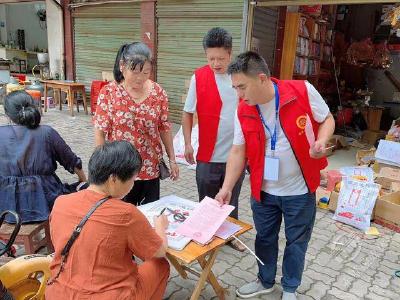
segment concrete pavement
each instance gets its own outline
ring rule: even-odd
[[[388,299],[400,299],[400,278],[394,277],[394,270],[400,270],[400,234],[390,231],[380,226],[376,226],[382,234],[378,239],[372,240],[363,239],[359,232],[332,220],[332,213],[318,209],[315,227],[307,254],[304,274],[302,284],[299,289],[299,299],[341,299],[345,300],[358,299],[369,299],[373,300]],[[82,158],[86,172],[89,158],[94,146],[93,128],[91,124],[91,118],[81,112],[72,117],[68,114],[67,108],[61,112],[53,108],[42,117],[42,124],[50,125],[57,130],[70,146],[75,153]],[[239,253],[228,247],[224,247],[218,255],[213,270],[220,283],[229,293],[226,299],[235,299],[235,288],[256,278],[257,268],[255,259],[247,253]],[[194,171],[181,166],[181,179],[174,183],[169,180],[163,181],[161,185],[162,195],[175,194],[182,197],[197,201],[197,192]],[[188,280],[184,280],[178,276],[177,272],[171,268],[171,276],[166,293],[165,298],[173,300],[181,300],[189,298],[196,282],[194,276],[190,275]],[[248,178],[246,178],[241,192],[240,201],[239,218],[253,224],[249,200],[250,192]],[[282,229],[279,242],[280,246],[277,282],[280,282],[283,249],[285,244],[284,232]],[[335,154],[329,158],[335,166],[341,166],[343,158],[354,154],[350,150],[348,154],[342,149],[337,156],[341,160],[335,160]],[[242,236],[242,240],[254,250],[255,230]],[[207,284],[201,295],[201,299],[217,299],[210,285]],[[75,179],[61,167],[57,172],[62,180],[71,182]],[[280,299],[281,291],[278,283],[278,290],[271,295],[261,297],[253,299]],[[0,124],[7,124],[7,120],[4,115],[2,106],[0,106]]]

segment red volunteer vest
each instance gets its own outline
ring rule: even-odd
[[[210,162],[216,143],[221,111],[222,107],[222,101],[217,86],[214,73],[210,67],[207,65],[200,68],[195,71],[197,105],[196,110],[198,115],[199,137],[199,146],[196,160],[203,162]]]
[[[286,80],[282,81],[272,78],[277,85],[280,97],[280,105],[279,118],[281,126],[290,144],[298,162],[307,186],[310,192],[315,192],[320,183],[320,170],[324,169],[327,165],[327,158],[315,159],[310,157],[309,152],[310,147],[304,131],[306,122],[306,113],[310,116],[316,137],[318,133],[319,124],[313,119],[306,86],[304,81],[296,80]],[[250,169],[251,194],[258,201],[260,201],[263,178],[266,143],[266,137],[262,122],[255,106],[249,106],[245,102],[241,101],[238,107],[238,116],[246,142],[246,155]]]

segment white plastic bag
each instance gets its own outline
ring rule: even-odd
[[[345,178],[342,182],[342,186],[340,190],[337,208],[333,217],[333,219],[353,226],[365,232],[370,226],[370,221],[372,212],[379,193],[380,185],[371,182],[355,180],[350,178]]]
[[[189,164],[186,160],[184,155],[185,153],[185,145],[182,126],[181,126],[179,130],[175,136],[173,140],[173,144],[175,153],[175,158],[177,163],[186,165],[190,165]],[[194,150],[194,157],[196,158],[197,153],[198,149],[198,125],[196,124],[192,129],[191,139],[191,143]]]

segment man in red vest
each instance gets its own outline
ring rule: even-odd
[[[195,164],[193,148],[191,144],[191,135],[194,113],[197,111],[199,131],[199,146],[197,156],[196,179],[200,202],[206,196],[214,198],[219,191],[224,180],[227,157],[232,146],[234,130],[234,117],[238,102],[238,96],[232,85],[231,76],[227,74],[227,69],[231,60],[232,44],[232,37],[225,29],[216,27],[210,30],[203,39],[203,46],[207,58],[208,64],[196,70],[192,76],[187,97],[183,111],[182,124],[185,143],[185,159],[191,164]],[[230,216],[238,219],[238,200],[244,175],[242,171],[234,184],[231,200],[231,204],[236,207]],[[230,244],[237,251],[244,251],[244,247],[235,241]]]
[[[270,72],[264,59],[255,52],[246,52],[238,56],[229,66],[227,73],[232,74],[233,85],[241,99],[236,116],[234,142],[228,159],[225,179],[221,190],[215,198],[223,204],[229,203],[233,188],[247,160],[250,171],[251,193],[251,205],[256,232],[255,252],[263,263],[258,263],[259,272],[256,280],[239,288],[236,292],[240,298],[249,298],[258,295],[271,293],[274,289],[277,266],[279,232],[283,215],[285,225],[286,245],[283,259],[281,284],[283,288],[282,300],[296,299],[296,290],[301,282],[306,252],[313,228],[316,212],[315,193],[320,181],[320,170],[327,166],[325,155],[327,143],[334,131],[335,123],[329,109],[321,96],[311,84],[306,81],[294,80],[279,80],[270,77]],[[315,139],[311,141],[305,136],[307,123]]]

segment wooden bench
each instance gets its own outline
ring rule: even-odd
[[[52,253],[54,250],[50,237],[49,223],[46,220],[45,222],[30,224],[23,224],[15,240],[14,244],[23,245],[25,249],[25,254],[35,254],[41,247],[46,247],[49,253]],[[0,229],[0,237],[4,240],[8,240],[15,226],[5,223],[4,222]]]

